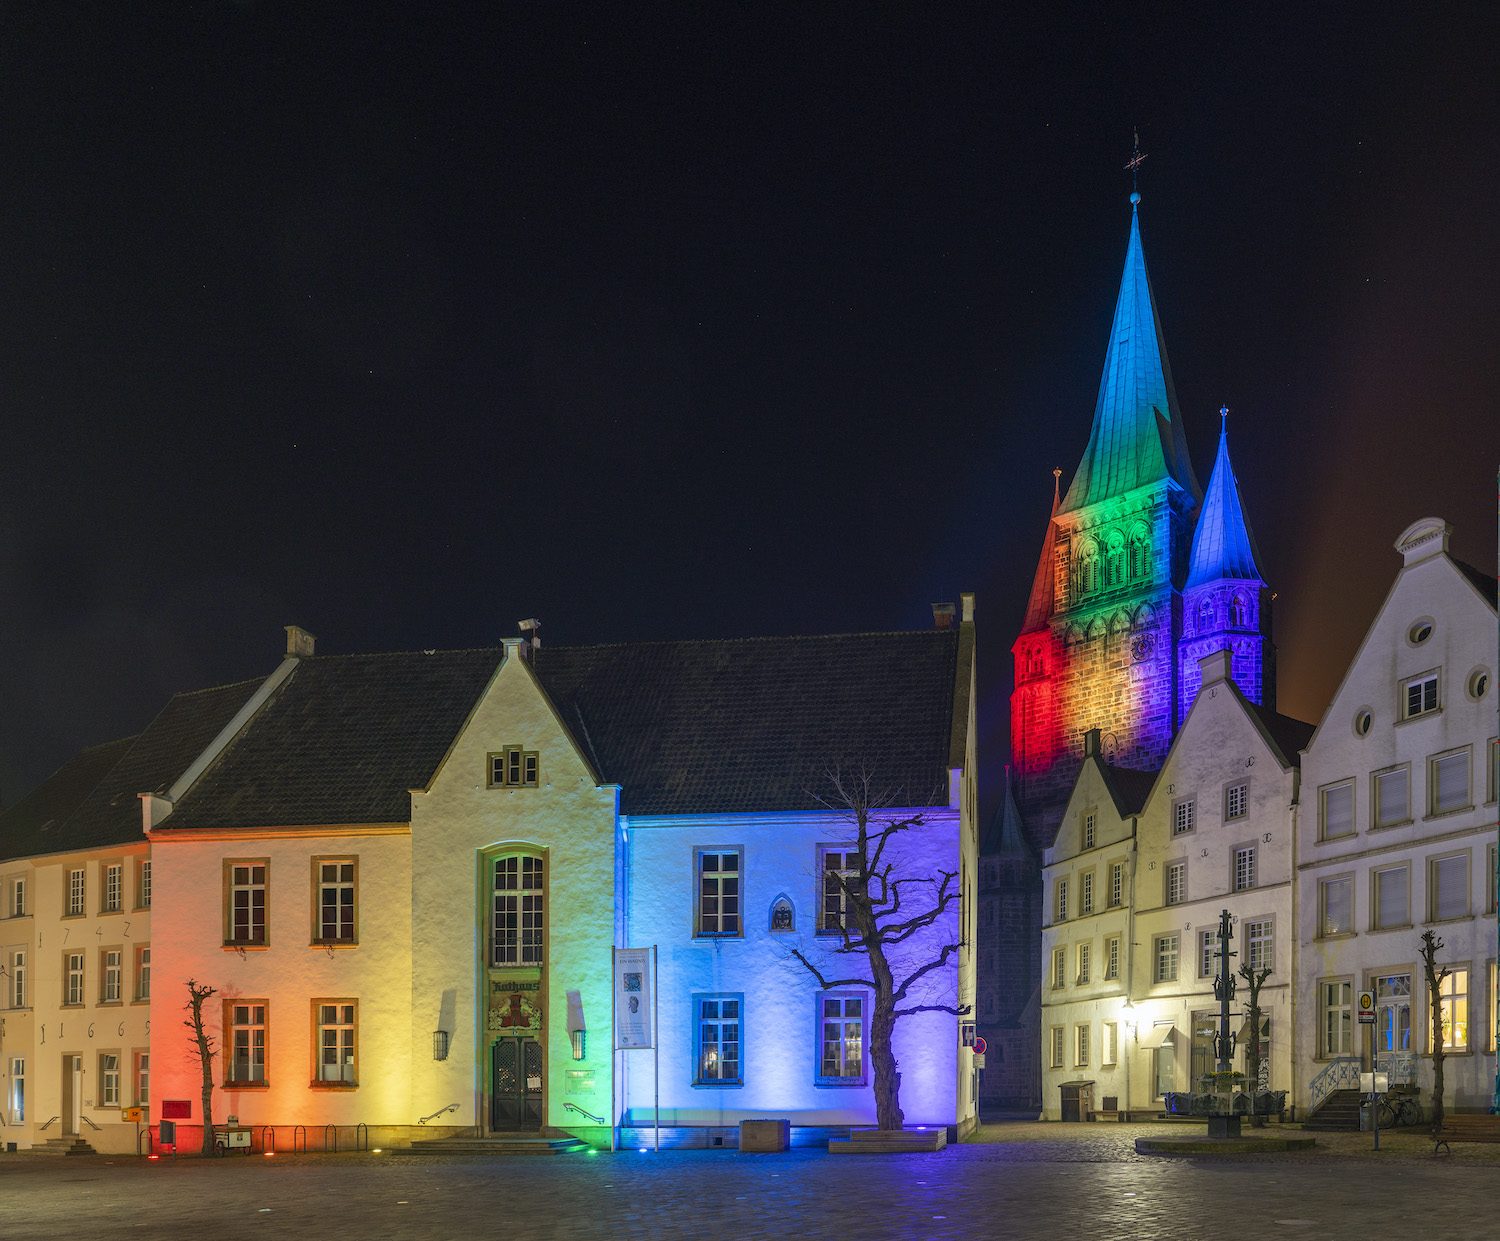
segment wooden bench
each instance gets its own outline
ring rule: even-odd
[[[1445,1113],[1441,1129],[1434,1134],[1434,1155],[1442,1147],[1447,1146],[1451,1155],[1450,1142],[1500,1143],[1500,1115],[1481,1113]]]

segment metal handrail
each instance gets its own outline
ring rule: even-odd
[[[100,1127],[87,1116],[83,1115],[81,1118],[82,1122],[87,1125],[96,1132],[102,1131]]]
[[[1362,1064],[1361,1059],[1350,1057],[1340,1057],[1329,1062],[1309,1085],[1309,1115],[1322,1105],[1336,1089],[1357,1089],[1359,1085],[1359,1075]]]
[[[44,1131],[60,1119],[60,1116],[55,1115],[44,1123],[38,1127],[38,1132]]]
[[[420,1125],[425,1125],[430,1121],[440,1116],[458,1110],[459,1104],[455,1102],[448,1105],[427,1116],[420,1118],[417,1123]]]
[[[602,1116],[596,1116],[586,1111],[576,1104],[570,1101],[564,1101],[564,1109],[572,1111],[590,1120],[599,1125],[604,1125],[606,1122]]]

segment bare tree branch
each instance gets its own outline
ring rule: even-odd
[[[845,987],[861,987],[872,988],[876,985],[868,979],[828,979],[799,949],[792,949],[792,955],[804,965],[813,975],[822,989],[827,990]]]

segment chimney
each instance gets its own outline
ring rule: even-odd
[[[961,592],[960,598],[961,602],[961,619],[963,623],[973,623],[975,618],[975,592]]]
[[[1200,682],[1203,687],[1230,679],[1232,660],[1231,650],[1223,649],[1206,654],[1198,660],[1200,671]]]
[[[1101,732],[1100,728],[1093,728],[1085,731],[1083,741],[1084,757],[1098,756],[1100,752]]]
[[[297,625],[288,625],[284,627],[286,635],[286,657],[291,658],[310,658],[314,656],[315,640],[314,635]]]
[[[524,658],[528,658],[541,647],[539,632],[541,624],[540,620],[536,618],[527,618],[518,621],[517,625],[521,635],[520,651]]]
[[[931,604],[934,626],[938,630],[950,629],[953,625],[956,612],[955,604],[948,602]]]

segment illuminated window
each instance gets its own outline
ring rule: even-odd
[[[68,1006],[81,1006],[84,1002],[84,984],[85,954],[81,952],[69,952],[64,955],[64,982],[63,1005]]]
[[[1470,749],[1465,748],[1432,758],[1428,768],[1429,812],[1436,815],[1469,808],[1471,804],[1470,781]]]
[[[1075,1067],[1087,1067],[1089,1063],[1090,1049],[1090,1026],[1086,1024],[1077,1024],[1075,1028]]]
[[[317,859],[314,863],[317,869],[317,942],[351,944],[356,941],[356,862],[349,858],[339,859]]]
[[[1056,1069],[1064,1067],[1064,1053],[1065,1031],[1063,1026],[1055,1026],[1050,1028],[1050,1046],[1049,1067]]]
[[[1248,920],[1245,925],[1246,943],[1246,962],[1252,970],[1270,969],[1274,967],[1274,924],[1272,919],[1262,919]]]
[[[351,1000],[315,1000],[316,1032],[317,1084],[357,1085],[356,1036],[357,1004]]]
[[[268,862],[260,861],[226,861],[226,873],[228,884],[226,942],[232,945],[253,945],[262,946],[266,944],[266,913],[268,878]]]
[[[1176,802],[1173,809],[1173,836],[1180,835],[1193,831],[1195,825],[1195,800],[1188,799]]]
[[[1110,875],[1109,906],[1114,907],[1121,905],[1123,898],[1123,878],[1124,864],[1117,862],[1110,865]]]
[[[1058,947],[1053,950],[1052,971],[1052,985],[1054,989],[1062,988],[1066,982],[1066,947]]]
[[[1091,945],[1087,943],[1077,945],[1077,982],[1084,985],[1090,981],[1091,961]]]
[[[1410,765],[1402,765],[1373,774],[1373,788],[1374,826],[1380,828],[1408,822],[1411,818],[1409,786]]]
[[[525,750],[518,746],[507,746],[502,751],[488,754],[488,782],[490,787],[537,787],[539,782],[539,765],[538,752]]]
[[[1353,880],[1349,876],[1319,881],[1319,936],[1326,938],[1353,933]]]
[[[1199,976],[1203,978],[1211,978],[1215,976],[1217,971],[1216,963],[1217,959],[1218,943],[1216,930],[1210,929],[1204,929],[1199,931]]]
[[[24,1058],[11,1058],[10,1065],[9,1111],[11,1123],[18,1126],[25,1123],[26,1113],[26,1062]]]
[[[100,999],[101,1003],[119,1003],[122,998],[123,954],[120,948],[109,948],[101,951],[101,984]]]
[[[135,1055],[134,1079],[135,1083],[135,1102],[137,1106],[148,1106],[150,1101],[150,1051],[137,1051]]]
[[[1068,917],[1068,899],[1069,895],[1067,879],[1059,879],[1056,885],[1055,892],[1055,921],[1065,921]]]
[[[135,947],[135,1000],[146,1001],[150,999],[151,987],[151,949],[149,943]]]
[[[24,1009],[28,1004],[27,981],[27,964],[26,951],[22,949],[15,949],[11,951],[9,964],[11,1008]]]
[[[1106,959],[1106,969],[1105,976],[1106,980],[1115,980],[1119,978],[1120,968],[1120,951],[1121,941],[1119,936],[1112,936],[1105,939]]]
[[[1326,786],[1319,790],[1319,809],[1320,839],[1327,840],[1348,836],[1354,834],[1354,786],[1352,781],[1345,781]]]
[[[66,916],[82,916],[85,911],[85,871],[82,867],[69,869],[67,873],[66,904]]]
[[[1102,1027],[1102,1065],[1107,1067],[1117,1064],[1119,1040],[1118,1035],[1118,1022],[1103,1022]]]
[[[1242,818],[1248,813],[1248,782],[1242,781],[1225,789],[1224,817],[1226,821]]]
[[[1429,902],[1428,918],[1431,922],[1467,917],[1470,912],[1469,867],[1469,853],[1465,851],[1429,860],[1428,876]]]
[[[1497,1032],[1496,1027],[1497,1003],[1500,1003],[1500,994],[1497,990],[1497,964],[1494,960],[1488,963],[1488,977],[1489,981],[1488,992],[1489,996],[1486,1023],[1488,1030],[1488,1039],[1487,1050],[1492,1054],[1496,1052],[1497,1044]]]
[[[262,1000],[237,1000],[225,1003],[229,1053],[226,1063],[225,1086],[265,1085],[267,1081],[268,1004]]]
[[[859,853],[841,846],[819,846],[819,867],[821,882],[818,931],[823,934],[835,934],[846,928],[851,895],[857,888],[859,872]]]
[[[1244,891],[1255,887],[1257,874],[1256,869],[1256,850],[1254,846],[1241,846],[1234,851],[1234,871],[1233,878],[1235,891]]]
[[[1377,868],[1372,873],[1372,896],[1373,900],[1372,929],[1379,930],[1409,926],[1411,922],[1410,907],[1410,873],[1408,864],[1403,864]]]
[[[101,913],[120,912],[123,907],[123,863],[108,863],[103,868],[102,900]]]
[[[1091,871],[1081,875],[1080,886],[1080,914],[1087,915],[1094,913],[1094,875]]]
[[[1403,719],[1409,719],[1435,711],[1439,708],[1438,675],[1435,671],[1405,681],[1402,685],[1402,701]]]
[[[861,995],[837,992],[824,992],[817,996],[820,1019],[820,1044],[818,1085],[863,1084],[866,1078],[865,1059],[865,998]]]
[[[1175,933],[1156,936],[1153,941],[1153,981],[1159,983],[1177,981],[1180,944],[1179,934]]]
[[[492,965],[542,965],[544,958],[545,911],[544,864],[542,857],[527,855],[513,855],[494,860],[493,865],[492,928],[491,961]]]
[[[1324,980],[1319,986],[1321,1010],[1320,1039],[1320,1054],[1323,1058],[1349,1055],[1352,1047],[1352,982],[1346,979]]]
[[[120,1072],[119,1055],[115,1053],[101,1053],[99,1057],[99,1107],[120,1107]]]
[[[137,908],[150,908],[152,901],[152,862],[148,859],[140,862],[138,868],[138,879]]]
[[[711,1086],[742,1086],[741,1022],[742,996],[715,995],[694,997],[696,1013],[695,1048],[696,1072],[693,1084]]]
[[[1470,1030],[1468,997],[1469,991],[1469,969],[1465,966],[1449,967],[1449,973],[1439,982],[1439,1006],[1444,1050],[1452,1051],[1467,1051],[1469,1047]]]
[[[1167,863],[1164,874],[1164,903],[1169,906],[1183,903],[1186,898],[1186,861],[1179,860]]]

